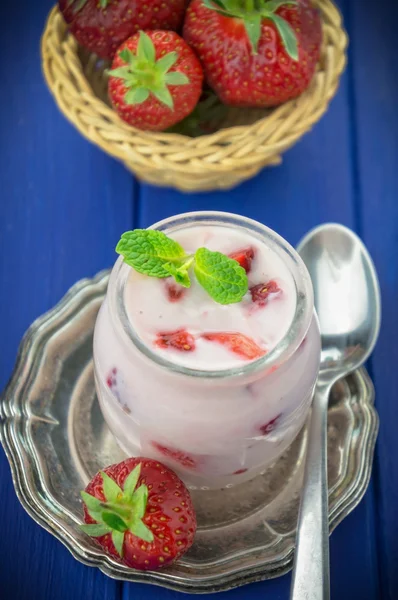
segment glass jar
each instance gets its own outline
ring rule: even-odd
[[[297,253],[284,239],[260,223],[233,214],[214,212],[200,212],[174,216],[150,227],[171,234],[175,231],[192,227],[214,225],[235,229],[239,228],[267,246],[281,258],[292,276],[296,295],[295,313],[286,335],[269,353],[258,359],[235,368],[212,371],[188,368],[171,361],[148,346],[139,338],[128,317],[125,302],[125,288],[131,269],[120,256],[112,270],[107,293],[96,322],[94,338],[94,355],[96,386],[101,408],[106,421],[121,447],[128,455],[152,457],[170,466],[190,487],[217,488],[233,485],[249,479],[262,472],[281,455],[297,436],[307,417],[319,369],[320,355],[320,336],[318,323],[314,311],[312,286],[308,272]]]

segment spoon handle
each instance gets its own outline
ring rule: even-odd
[[[329,600],[330,596],[329,567],[329,544],[328,505],[327,462],[327,411],[331,385],[318,383],[313,400],[311,421],[309,431],[307,452],[304,479],[299,513],[297,538],[291,590],[291,600]]]

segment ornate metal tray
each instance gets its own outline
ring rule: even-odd
[[[91,539],[79,530],[82,512],[79,493],[91,476],[106,465],[124,458],[104,421],[95,395],[92,360],[92,338],[95,319],[106,289],[109,273],[103,272],[93,279],[78,282],[55,308],[34,322],[22,341],[14,374],[2,397],[0,407],[0,429],[1,439],[10,463],[17,496],[31,517],[60,540],[79,561],[96,567],[114,578],[158,584],[178,591],[201,593],[224,590],[250,582],[274,577],[286,573],[292,566],[299,498],[306,444],[306,427],[284,455],[263,475],[244,485],[219,491],[197,491],[193,493],[199,527],[194,546],[183,559],[170,568],[156,572],[136,572],[120,565],[101,551]],[[374,390],[366,371],[361,369],[335,386],[330,402],[328,432],[329,518],[331,532],[359,502],[368,486],[379,419],[373,405]]]

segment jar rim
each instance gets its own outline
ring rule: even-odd
[[[296,291],[296,310],[288,330],[285,335],[271,351],[263,356],[246,364],[236,367],[213,370],[197,369],[181,365],[162,356],[144,343],[135,330],[128,316],[125,304],[125,286],[131,269],[120,256],[116,262],[110,277],[107,294],[110,312],[116,326],[128,343],[132,343],[145,357],[165,369],[182,375],[207,379],[239,377],[255,374],[287,361],[298,348],[306,335],[312,320],[314,304],[312,283],[308,271],[299,255],[287,241],[268,227],[252,219],[231,213],[216,211],[198,211],[176,215],[157,222],[147,229],[155,229],[169,234],[175,231],[200,224],[242,229],[276,252],[281,258],[292,276]]]

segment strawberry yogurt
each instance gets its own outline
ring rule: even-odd
[[[172,278],[158,279],[137,273],[119,258],[112,272],[107,295],[95,324],[94,355],[97,392],[105,419],[123,449],[130,455],[145,455],[162,461],[176,471],[190,487],[215,488],[229,486],[250,478],[263,471],[291,444],[306,420],[318,372],[320,356],[320,335],[313,307],[312,287],[308,273],[295,251],[279,236],[259,223],[226,213],[192,213],[171,218],[153,226],[179,242],[189,255],[201,247],[221,252],[238,261],[247,273],[249,290],[240,303],[225,305],[217,304],[192,276],[190,289],[181,287]]]

